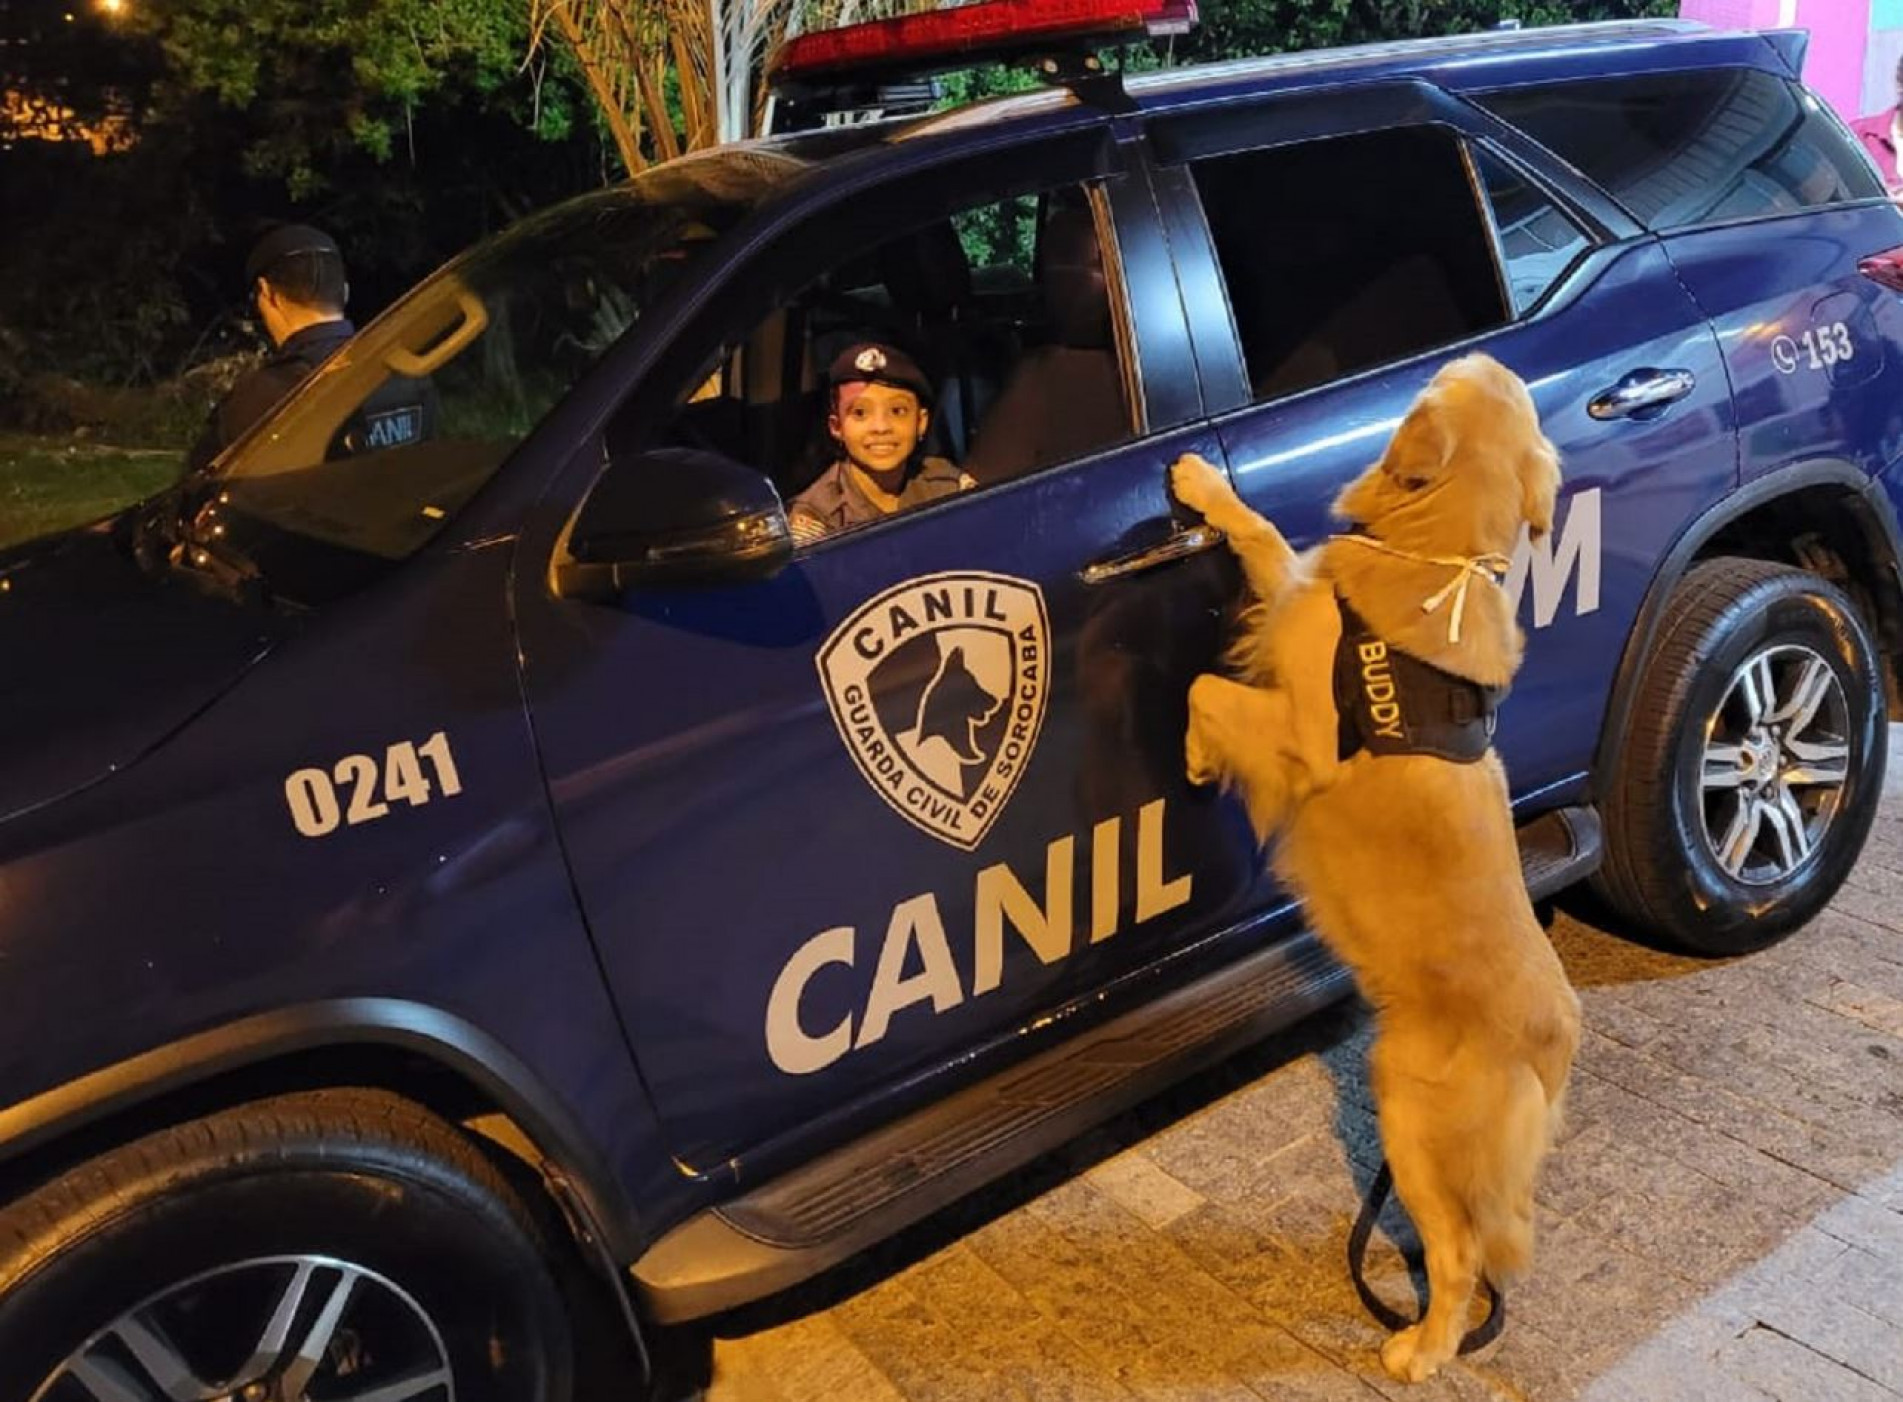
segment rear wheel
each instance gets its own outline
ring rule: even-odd
[[[564,1297],[548,1263],[562,1259],[526,1205],[473,1143],[448,1123],[391,1093],[350,1090],[298,1094],[255,1103],[154,1134],[90,1161],[0,1211],[0,1397],[38,1402],[168,1402],[173,1399],[228,1399],[232,1402],[567,1402],[573,1392],[571,1343]]]
[[[1722,558],[1695,566],[1668,600],[1665,627],[1644,665],[1618,772],[1603,802],[1608,853],[1594,884],[1615,910],[1643,927],[1700,953],[1733,954],[1773,943],[1816,914],[1837,890],[1862,849],[1878,804],[1887,749],[1887,722],[1875,644],[1851,601],[1829,582],[1799,569],[1757,560]]]

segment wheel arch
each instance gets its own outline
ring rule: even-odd
[[[586,1265],[613,1293],[645,1359],[645,1342],[631,1307],[623,1266],[641,1254],[642,1230],[618,1183],[541,1078],[494,1037],[457,1015],[421,1003],[384,997],[318,1001],[254,1015],[177,1040],[75,1078],[0,1110],[0,1200],[8,1199],[76,1164],[147,1133],[270,1094],[343,1085],[379,1087],[406,1096],[482,1139],[534,1177],[546,1206],[558,1215]]]
[[[1600,799],[1617,773],[1645,661],[1657,637],[1672,591],[1694,565],[1715,556],[1734,555],[1798,565],[1844,587],[1864,610],[1880,652],[1890,718],[1903,720],[1903,533],[1894,508],[1876,480],[1842,459],[1819,459],[1785,467],[1758,478],[1711,507],[1687,526],[1655,572],[1623,650],[1591,772],[1590,797]]]

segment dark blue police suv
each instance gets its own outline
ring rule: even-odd
[[[1660,22],[1505,33],[1065,84],[942,115],[834,126],[686,157],[528,220],[424,281],[210,468],[124,515],[0,555],[0,1399],[557,1399],[573,1396],[583,1347],[621,1348],[634,1378],[651,1326],[711,1315],[806,1279],[1186,1072],[1342,995],[1348,985],[1265,875],[1236,803],[1184,779],[1185,688],[1214,662],[1241,585],[1218,538],[1168,496],[1166,465],[1194,450],[1299,542],[1328,531],[1326,505],[1446,358],[1485,349],[1528,381],[1567,471],[1557,528],[1514,562],[1530,656],[1495,737],[1514,782],[1529,884],[1540,895],[1585,877],[1632,926],[1712,954],[1749,950],[1802,926],[1853,864],[1877,805],[1902,618],[1897,507],[1903,476],[1903,222],[1854,139],[1798,81],[1805,40]],[[864,339],[908,347],[933,379],[931,446],[976,479],[969,491],[794,549],[783,504],[824,468],[825,366]],[[427,432],[400,418],[404,389],[435,397]]]

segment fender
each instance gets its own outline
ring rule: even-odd
[[[369,997],[316,1002],[263,1013],[195,1034],[96,1070],[0,1110],[0,1164],[94,1121],[227,1073],[297,1053],[332,1048],[380,1046],[413,1051],[480,1087],[516,1123],[554,1170],[552,1186],[592,1241],[580,1243],[585,1251],[606,1249],[617,1265],[636,1260],[642,1248],[638,1222],[614,1178],[557,1099],[530,1068],[492,1036],[462,1018],[433,1007],[405,1000]]]
[[[1680,536],[1655,571],[1622,654],[1590,778],[1589,798],[1597,800],[1617,772],[1643,666],[1657,637],[1669,596],[1708,543],[1728,525],[1783,496],[1818,487],[1844,488],[1850,509],[1869,538],[1872,553],[1894,587],[1903,585],[1903,536],[1896,511],[1881,481],[1842,459],[1824,459],[1788,465],[1759,476],[1704,511]]]

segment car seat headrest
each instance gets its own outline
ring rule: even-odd
[[[927,323],[947,320],[968,301],[971,293],[971,270],[962,245],[950,221],[944,221],[927,226],[908,237],[887,245],[880,251],[881,273],[895,306]]]
[[[1039,282],[1056,341],[1063,346],[1082,349],[1106,349],[1111,343],[1110,305],[1095,225],[1088,208],[1069,208],[1056,211],[1045,223],[1039,250]]]

